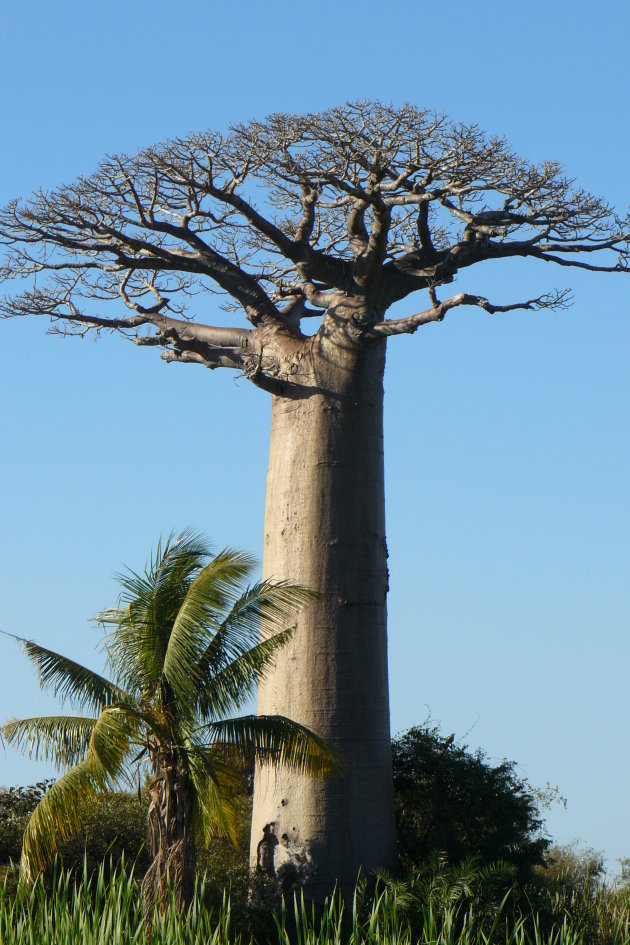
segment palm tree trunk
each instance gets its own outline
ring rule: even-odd
[[[176,764],[168,764],[159,770],[149,786],[150,804],[148,817],[153,860],[143,880],[142,887],[143,902],[148,915],[155,905],[163,914],[168,910],[170,896],[172,892],[177,910],[185,908],[190,904],[194,892],[196,871],[196,851],[191,824],[191,803],[185,775],[179,770]]]

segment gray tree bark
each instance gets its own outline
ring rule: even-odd
[[[295,884],[307,884],[309,895],[317,900],[330,893],[335,885],[346,895],[353,891],[359,868],[392,867],[396,861],[390,742],[386,627],[387,561],[384,508],[383,401],[384,341],[365,347],[328,341],[311,346],[310,358],[301,360],[299,383],[289,389],[289,396],[274,395],[266,502],[263,577],[296,580],[322,595],[301,612],[291,643],[280,652],[273,675],[259,684],[259,712],[287,715],[326,737],[344,753],[345,775],[331,779],[305,779],[285,771],[263,768],[256,771],[251,842],[252,867],[265,826],[271,824],[278,842],[274,852],[274,870],[286,892]]]

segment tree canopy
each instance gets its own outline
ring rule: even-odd
[[[321,316],[341,296],[363,299],[362,309],[343,316],[344,331],[357,341],[410,332],[461,305],[477,305],[491,312],[567,305],[567,289],[500,304],[464,290],[450,295],[438,291],[453,282],[457,274],[482,261],[522,257],[596,271],[627,271],[630,224],[602,200],[577,187],[558,163],[531,164],[512,152],[503,139],[485,137],[477,126],[454,123],[442,115],[408,105],[399,108],[376,102],[355,102],[317,114],[281,114],[235,126],[226,134],[210,131],[168,141],[137,153],[106,158],[94,173],[69,185],[12,202],[0,213],[0,240],[6,249],[1,279],[32,277],[33,283],[2,303],[4,316],[39,314],[51,317],[54,331],[68,333],[115,328],[139,344],[159,346],[165,359],[237,368],[265,387],[279,371],[272,358],[266,363],[261,339],[244,328],[201,325],[189,320],[196,292],[210,290],[244,311],[254,328],[296,328],[305,316]],[[388,307],[419,289],[428,292],[427,308],[402,318],[385,319]]]

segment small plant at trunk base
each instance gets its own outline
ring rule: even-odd
[[[148,781],[151,863],[142,884],[144,903],[168,909],[170,883],[177,909],[190,902],[195,881],[195,833],[200,828],[206,844],[218,834],[236,840],[236,817],[233,801],[241,782],[238,758],[250,751],[261,765],[279,765],[312,775],[330,775],[340,763],[325,741],[308,729],[281,715],[228,717],[242,707],[291,635],[290,624],[300,606],[312,596],[305,588],[284,582],[263,581],[245,588],[244,583],[253,566],[252,558],[240,551],[225,550],[211,558],[206,542],[188,531],[159,544],[143,575],[129,571],[119,576],[122,594],[116,608],[103,611],[95,618],[105,631],[104,644],[110,679],[31,641],[20,639],[24,652],[37,668],[42,686],[92,714],[30,718],[6,722],[0,730],[7,742],[37,758],[52,760],[64,772],[39,801],[25,830],[20,875],[31,881],[53,860],[59,843],[78,833],[85,804],[111,792],[119,783],[140,785],[143,775]]]

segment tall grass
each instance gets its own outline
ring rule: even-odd
[[[265,936],[264,945],[630,945],[630,909],[627,901],[606,893],[605,889],[588,904],[588,922],[584,922],[586,905],[575,902],[576,916],[571,916],[570,903],[560,901],[552,919],[532,909],[520,915],[506,907],[509,894],[481,921],[470,904],[425,901],[421,904],[396,884],[381,883],[369,898],[360,886],[353,902],[346,907],[336,895],[317,909],[300,898],[285,906],[276,917],[275,930]],[[143,914],[139,886],[131,871],[103,867],[94,875],[58,871],[46,887],[41,880],[29,888],[14,888],[15,874],[9,873],[0,885],[0,945],[145,945],[249,945],[251,933],[234,930],[229,898],[226,894],[220,909],[206,909],[206,884],[200,882],[189,910],[178,912],[172,899],[167,915],[153,915],[148,925]]]
[[[204,884],[200,882],[190,908],[184,912],[177,912],[173,896],[166,915],[153,914],[149,933],[143,912],[138,882],[122,868],[111,870],[103,865],[95,876],[74,877],[70,871],[62,871],[53,877],[52,888],[48,891],[41,880],[29,888],[19,887],[13,896],[10,892],[10,877],[6,877],[0,889],[0,944],[5,945],[141,945],[234,945],[240,945],[240,936],[232,934],[230,927],[230,904],[227,895],[217,915],[204,908]]]
[[[630,913],[627,907],[611,919],[600,914],[600,930],[606,930],[602,937],[591,935],[597,924],[594,920],[587,931],[581,923],[575,923],[568,914],[550,924],[533,911],[516,917],[505,909],[507,895],[493,913],[481,923],[471,907],[451,906],[435,907],[429,902],[411,915],[386,888],[375,896],[366,914],[362,917],[355,898],[351,917],[345,917],[343,904],[334,897],[318,915],[314,907],[295,902],[292,910],[283,909],[277,924],[280,945],[598,945],[630,945]],[[600,911],[610,905],[601,901],[594,907]]]

